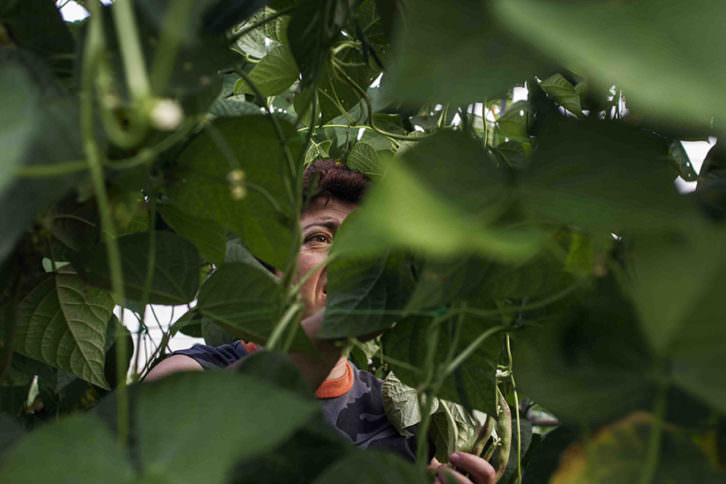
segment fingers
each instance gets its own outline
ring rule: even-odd
[[[456,471],[446,464],[439,466],[436,476],[435,484],[472,484],[472,481],[460,473]]]
[[[494,468],[484,459],[478,456],[469,453],[461,452],[456,452],[449,456],[451,464],[455,466],[457,470],[463,473],[469,474],[475,484],[494,484],[496,472]],[[466,480],[462,481],[453,481],[466,483],[471,481]]]

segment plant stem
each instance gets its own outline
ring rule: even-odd
[[[266,344],[266,349],[271,350],[271,351],[277,349],[278,343],[285,330],[292,320],[293,321],[298,314],[303,308],[302,303],[296,303],[289,306],[289,307],[273,330]]]
[[[111,276],[111,287],[117,301],[123,304],[125,300],[120,252],[116,238],[116,232],[106,191],[102,165],[102,157],[94,136],[95,124],[94,116],[93,89],[97,60],[102,53],[100,49],[102,45],[102,20],[98,3],[94,2],[89,3],[91,15],[82,72],[81,115],[81,130],[86,158],[99,209],[103,235],[107,251],[107,260]],[[117,339],[117,426],[119,443],[125,448],[128,440],[128,402],[125,371],[126,339],[122,337]]]
[[[487,339],[494,334],[506,330],[506,326],[495,326],[482,333],[460,353],[447,365],[445,372],[448,375],[452,374],[460,364],[461,364]]]
[[[145,313],[145,308],[148,302],[151,288],[153,281],[156,258],[156,232],[155,228],[156,214],[156,194],[152,193],[150,197],[149,226],[149,234],[148,257],[146,271],[140,304],[141,308]],[[134,364],[134,375],[138,375],[138,368],[140,352],[141,334],[142,336],[141,327],[137,333],[136,348],[137,349]],[[142,319],[146,316],[143,313]]]
[[[506,344],[510,376],[510,380],[512,385],[512,389],[515,400],[515,411],[517,435],[517,479],[516,483],[519,484],[522,482],[521,453],[521,442],[522,438],[520,421],[519,402],[518,394],[513,372],[513,360],[511,351],[510,336],[508,333],[506,336]],[[506,401],[504,403],[506,406]]]
[[[188,28],[187,22],[189,17],[189,13],[194,3],[193,0],[176,0],[169,3],[164,18],[159,43],[153,58],[151,76],[151,84],[153,91],[156,95],[163,95],[173,71],[178,49],[183,32]]]
[[[149,97],[151,92],[144,63],[143,53],[141,47],[131,0],[116,0],[112,5],[113,17],[123,61],[127,84],[134,100],[137,103],[144,103]]]
[[[640,484],[648,484],[652,483],[656,473],[659,458],[662,439],[663,421],[666,409],[667,392],[668,386],[664,379],[660,384],[654,403],[653,410],[654,418],[653,425],[651,429],[647,446],[645,461],[639,481]]]
[[[438,318],[433,320],[427,329],[427,350],[423,367],[425,377],[423,385],[418,391],[419,408],[421,409],[421,421],[418,428],[417,437],[417,445],[416,462],[423,466],[428,465],[428,430],[430,422],[430,414],[434,399],[438,390],[435,375],[435,369],[434,360],[438,343],[438,338],[440,329],[440,325],[437,320],[445,316],[443,315]]]

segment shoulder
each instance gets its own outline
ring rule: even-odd
[[[247,356],[249,353],[244,344],[240,341],[219,346],[213,346],[197,344],[190,348],[173,352],[169,356],[183,355],[191,358],[205,369],[224,368]]]

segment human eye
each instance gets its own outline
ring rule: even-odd
[[[327,234],[318,232],[309,235],[304,238],[304,243],[308,244],[325,245],[329,245],[332,241],[332,237]]]

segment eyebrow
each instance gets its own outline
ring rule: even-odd
[[[303,228],[303,230],[307,230],[312,227],[317,226],[321,226],[329,229],[330,231],[335,232],[339,226],[338,222],[331,219],[331,220],[316,221],[309,224],[306,224]]]

